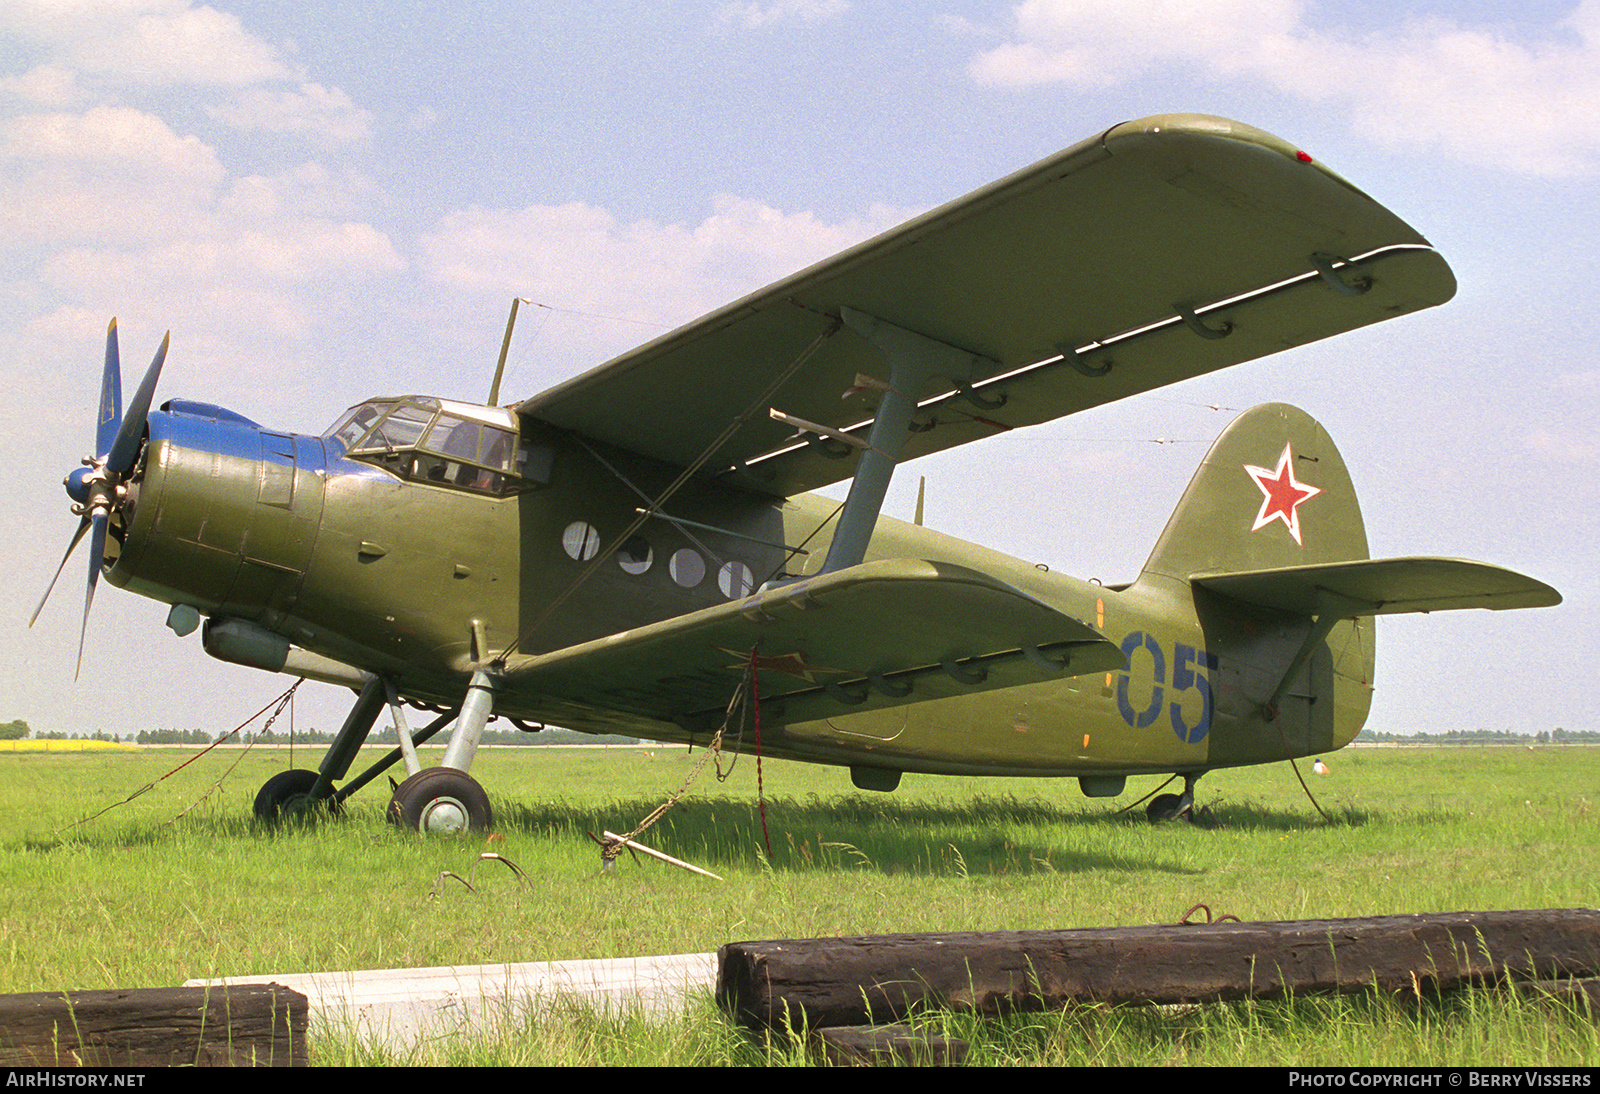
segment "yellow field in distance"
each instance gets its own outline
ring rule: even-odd
[[[138,747],[132,744],[81,738],[71,739],[31,739],[0,741],[0,752],[54,751],[67,752],[110,750],[125,751],[134,750]]]

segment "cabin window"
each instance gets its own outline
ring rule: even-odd
[[[498,494],[505,487],[516,449],[516,437],[510,431],[442,412],[420,443],[421,454],[417,462],[418,476],[429,480]]]
[[[617,551],[618,564],[623,571],[631,575],[640,575],[648,571],[653,560],[653,551],[650,545],[642,536],[633,535]]]
[[[705,575],[706,569],[704,560],[697,552],[688,548],[683,548],[674,553],[669,560],[669,571],[673,580],[681,587],[692,588],[700,584]]]
[[[723,595],[729,599],[740,599],[750,595],[754,588],[753,573],[748,565],[737,561],[729,561],[721,567],[718,574],[718,585]]]
[[[568,525],[562,534],[562,546],[567,555],[577,561],[589,561],[599,550],[599,533],[590,523],[578,521]]]

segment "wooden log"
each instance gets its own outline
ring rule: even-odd
[[[186,988],[137,989],[0,995],[0,1066],[92,1066],[149,1067],[182,1065],[223,1066],[307,1066],[308,997],[276,984]]]
[[[953,1066],[963,1063],[969,1049],[967,1042],[904,1025],[834,1027],[812,1030],[806,1044],[813,1054],[832,1066],[878,1066],[899,1063],[920,1066]]]
[[[1534,982],[1532,986],[1550,999],[1572,1007],[1595,1020],[1600,1020],[1600,978],[1543,980]]]
[[[1508,978],[1600,976],[1600,911],[1579,909],[1428,914],[1345,919],[1013,932],[931,934],[730,943],[719,949],[717,998],[739,1021],[756,1028],[849,1026],[902,1021],[917,1008],[938,1007],[989,1013],[1056,1008],[1074,1002],[1179,1004],[1369,989],[1409,992],[1450,989],[1468,983],[1493,983]]]

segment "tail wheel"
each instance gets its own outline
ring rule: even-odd
[[[403,828],[418,831],[422,834],[488,830],[492,822],[492,812],[486,792],[469,774],[452,768],[437,767],[424,770],[408,778],[395,789],[388,811],[389,820]]]
[[[1146,809],[1147,817],[1153,824],[1176,819],[1189,813],[1189,806],[1184,803],[1182,796],[1175,794],[1162,794],[1151,800]]]

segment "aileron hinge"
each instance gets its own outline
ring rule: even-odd
[[[1352,261],[1324,252],[1313,252],[1309,260],[1326,283],[1337,292],[1349,296],[1360,296],[1372,288],[1373,278],[1364,274],[1351,272],[1358,269]]]
[[[1224,320],[1217,326],[1208,325],[1192,308],[1179,304],[1173,308],[1189,329],[1202,338],[1212,340],[1224,338],[1232,332],[1234,326],[1231,322]]]

